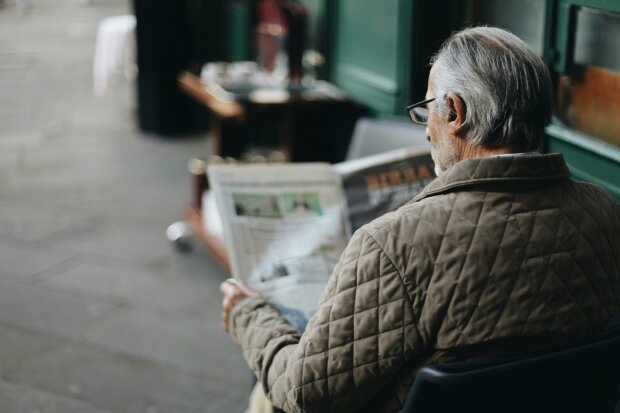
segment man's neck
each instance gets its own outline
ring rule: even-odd
[[[506,146],[495,148],[490,148],[478,145],[465,144],[462,147],[460,152],[461,158],[459,159],[463,160],[473,158],[477,158],[493,156],[522,152]]]

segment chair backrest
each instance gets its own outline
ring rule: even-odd
[[[417,375],[402,412],[426,413],[431,412],[565,412],[620,413],[620,329],[615,328],[586,341],[560,350],[518,358],[508,358],[501,361],[472,361],[423,367]]]
[[[425,136],[425,126],[414,124],[410,120],[403,118],[361,118],[356,123],[346,157],[347,160],[354,159],[366,156],[406,147],[431,147]]]

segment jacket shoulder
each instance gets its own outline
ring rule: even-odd
[[[605,189],[598,185],[593,183],[581,181],[577,181],[570,179],[568,184],[573,192],[579,193],[582,196],[590,198],[593,201],[598,203],[602,202],[614,208],[619,208],[620,206],[617,200],[610,195]]]
[[[607,225],[612,224],[612,228],[619,225],[620,218],[620,203],[614,198],[604,189],[598,185],[592,183],[580,181],[567,180],[563,187],[565,195],[578,205],[581,210],[591,216],[594,221],[602,221],[601,224],[607,223]],[[620,226],[615,229],[620,230]],[[616,225],[613,225],[614,221]]]
[[[439,195],[413,202],[407,203],[396,210],[388,213],[370,222],[361,228],[375,239],[381,246],[385,245],[384,241],[389,234],[400,233],[407,233],[410,237],[420,230],[426,232],[434,228],[439,232],[443,231],[439,228],[445,224],[453,208],[457,195],[455,192],[443,195]]]

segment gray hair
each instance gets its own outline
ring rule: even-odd
[[[506,30],[490,27],[477,27],[464,30],[454,34],[444,43],[439,51],[431,60],[434,68],[434,94],[437,98],[436,107],[439,112],[445,114],[447,107],[445,96],[449,93],[454,93],[461,97],[467,108],[465,122],[467,126],[466,138],[470,144],[497,147],[506,145],[524,150],[533,150],[539,146],[546,126],[551,119],[552,107],[551,79],[545,63],[519,38]]]

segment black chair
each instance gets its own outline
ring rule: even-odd
[[[552,352],[539,353],[525,357],[515,357],[491,361],[470,361],[423,367],[416,377],[402,412],[422,413],[433,412],[547,412],[620,413],[620,328],[610,329],[587,340]]]

